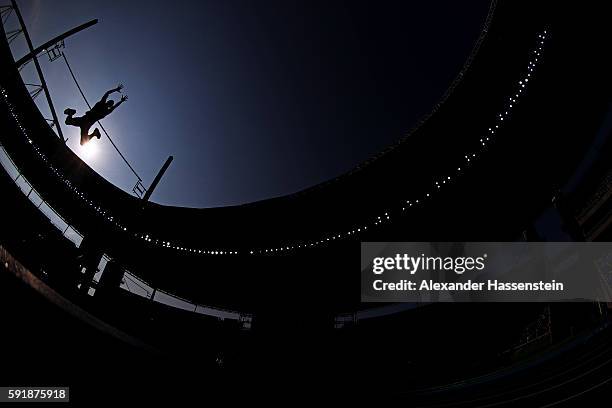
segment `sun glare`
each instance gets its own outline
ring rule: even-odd
[[[80,156],[84,159],[89,160],[93,159],[97,155],[98,149],[97,144],[93,141],[89,141],[89,142],[80,147]]]

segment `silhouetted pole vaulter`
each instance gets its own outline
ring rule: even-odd
[[[108,97],[115,92],[120,93],[124,86],[120,84],[116,87],[106,92],[100,100],[88,111],[83,116],[77,117],[72,116],[76,113],[76,109],[68,108],[63,112],[67,115],[65,122],[68,125],[79,127],[81,131],[81,136],[80,145],[84,145],[85,143],[89,142],[91,138],[96,137],[100,139],[101,135],[99,130],[97,127],[90,135],[89,132],[90,128],[97,122],[110,114],[119,106],[128,99],[127,95],[123,95],[117,104],[112,100],[108,100]]]
[[[132,191],[137,197],[142,198],[146,201],[150,198],[151,194],[157,185],[172,161],[174,157],[170,156],[159,172],[149,189],[146,189],[142,183],[142,179],[137,173],[119,149],[103,126],[101,122],[97,121],[99,126],[105,134],[111,144],[138,180]],[[91,112],[95,111],[96,106],[92,107],[84,93],[69,63],[65,53],[61,54],[75,84],[81,95]],[[104,101],[112,92],[120,92],[123,87],[121,85],[109,91],[108,91],[99,103]],[[66,109],[64,113],[70,117],[77,112],[72,109]],[[86,136],[87,140],[91,139],[92,136],[100,137],[99,131]],[[121,98],[120,103],[112,107],[111,111],[115,109],[119,104],[127,100],[127,95]],[[66,122],[68,125],[70,120],[67,116]],[[72,118],[78,122],[79,118]],[[93,126],[93,122],[89,126]],[[75,126],[79,126],[79,124],[75,124]]]
[[[97,122],[99,126],[105,134],[113,147],[117,152],[122,159],[138,180],[133,190],[135,193],[142,185],[142,179],[135,170],[114,142],[113,140],[105,129],[101,122]],[[62,56],[72,78],[83,99],[91,111],[92,107],[84,93],[69,63],[65,53],[62,53]],[[141,194],[137,196],[141,198]],[[142,187],[142,188],[144,192],[144,187]]]

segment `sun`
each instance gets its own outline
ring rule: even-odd
[[[80,155],[83,159],[90,160],[96,157],[96,156],[98,152],[98,147],[96,143],[92,143],[92,141],[89,141],[80,147]]]

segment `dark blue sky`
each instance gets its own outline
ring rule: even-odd
[[[73,27],[96,17],[101,23],[66,40],[66,54],[91,103],[121,81],[130,99],[102,123],[148,186],[168,154],[176,158],[152,198],[155,203],[199,207],[237,204],[295,192],[343,173],[400,138],[438,101],[462,66],[479,33],[488,10],[489,1],[458,2],[453,0],[403,1],[249,1],[227,0],[193,1],[147,1],[21,0],[20,5],[35,46]],[[129,192],[137,181],[106,140],[95,141],[96,154],[86,156],[78,144],[78,128],[64,127],[69,146],[110,181]],[[69,105],[82,114],[86,108],[61,59],[51,63],[42,57],[42,63],[59,115]],[[13,43],[13,52],[20,57],[26,50],[22,37]],[[24,80],[32,80],[34,71],[31,63],[23,70]],[[37,100],[44,112],[44,97]],[[7,27],[16,25],[13,17]]]

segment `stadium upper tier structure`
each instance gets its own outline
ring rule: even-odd
[[[330,371],[405,366],[414,387],[429,387],[464,379],[486,398],[483,383],[501,384],[519,370],[518,361],[540,366],[522,379],[526,383],[565,364],[558,355],[582,356],[593,352],[609,337],[606,304],[365,304],[360,302],[359,243],[369,241],[507,241],[543,239],[537,220],[549,210],[559,215],[560,229],[573,240],[608,240],[612,235],[610,152],[612,69],[602,57],[610,38],[610,25],[593,23],[578,30],[575,26],[584,11],[550,1],[532,3],[494,1],[479,38],[460,73],[432,112],[398,142],[349,173],[299,193],[242,205],[200,209],[165,206],[142,200],[114,186],[84,163],[57,135],[37,107],[23,81],[6,37],[0,38],[0,187],[3,213],[0,234],[2,308],[17,311],[11,321],[15,328],[33,334],[29,340],[14,340],[12,347],[58,349],[88,357],[107,354],[108,366],[126,354],[149,370],[153,356],[175,356],[208,371],[236,367],[253,370],[267,364],[283,367],[330,367]],[[419,395],[424,400],[456,391],[449,388],[428,388]],[[401,346],[392,358],[383,358],[385,348]],[[590,357],[604,361],[610,351],[603,347],[601,353]],[[88,371],[89,364],[80,361],[74,372]],[[24,368],[13,367],[16,374],[27,375]],[[23,317],[38,323],[26,327]]]

